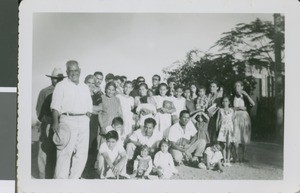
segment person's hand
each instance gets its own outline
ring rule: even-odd
[[[247,92],[243,90],[242,89],[241,94],[244,94],[245,96],[249,96]]]
[[[120,174],[121,168],[120,164],[118,164],[114,166],[113,165],[112,170],[115,176],[118,176]]]
[[[56,134],[59,130],[58,123],[54,122],[52,124],[52,129]]]

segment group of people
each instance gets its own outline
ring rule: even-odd
[[[105,76],[99,71],[85,77],[84,83],[79,82],[80,68],[77,61],[71,60],[66,63],[67,78],[60,69],[54,69],[51,77],[52,85],[42,90],[39,95],[36,109],[38,118],[41,122],[41,132],[39,145],[38,162],[40,178],[70,179],[83,178],[122,178],[168,179],[178,173],[176,166],[183,164],[196,166],[202,169],[214,169],[222,173],[222,166],[230,167],[232,162],[240,162],[245,161],[245,147],[250,142],[251,134],[251,120],[248,112],[255,103],[243,88],[243,82],[237,81],[233,86],[235,91],[229,95],[215,82],[210,83],[209,89],[196,83],[189,85],[182,86],[172,77],[163,83],[159,75],[153,75],[151,88],[145,82],[145,78],[141,76],[132,81],[127,80],[127,76],[118,76],[110,73]],[[98,174],[92,177],[88,175],[94,170]],[[105,90],[101,89],[103,80],[105,81]]]

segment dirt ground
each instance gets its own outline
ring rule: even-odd
[[[259,180],[279,180],[283,179],[283,147],[280,145],[268,143],[258,142],[253,142],[247,147],[246,158],[250,161],[246,163],[236,163],[229,167],[223,168],[224,173],[219,173],[215,171],[209,170],[205,170],[188,166],[182,165],[177,167],[179,173],[171,179],[194,180]],[[32,146],[31,163],[32,165],[31,170],[32,174],[32,178],[38,178],[37,156],[38,146],[38,134],[37,130],[33,130],[32,135]]]

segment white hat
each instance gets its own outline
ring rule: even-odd
[[[64,78],[67,77],[63,75],[63,70],[62,72],[61,68],[54,68],[52,72],[52,75],[46,75],[47,77],[54,78]]]
[[[59,131],[54,133],[53,137],[53,141],[55,145],[56,145],[58,150],[62,150],[63,149],[67,146],[70,140],[71,136],[71,132],[69,128],[68,126],[67,128],[67,126],[63,124],[64,125],[60,125],[59,130]]]

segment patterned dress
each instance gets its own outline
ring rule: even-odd
[[[219,123],[218,127],[220,128],[219,131],[218,137],[217,141],[224,142],[226,142],[227,136],[229,141],[230,142],[234,142],[233,124],[233,119],[234,113],[233,109],[230,108],[228,111],[224,111],[226,110],[222,108],[220,109],[219,110]]]

